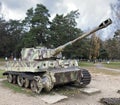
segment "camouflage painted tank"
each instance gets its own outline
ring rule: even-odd
[[[87,33],[86,33],[79,37],[69,42],[54,49],[48,49],[45,47],[27,48],[23,48],[21,52],[21,59],[12,61],[7,61],[7,71],[3,73],[3,75],[7,75],[7,78],[10,83],[17,83],[19,86],[27,88],[30,87],[33,92],[40,93],[42,89],[49,91],[56,85],[71,83],[75,83],[82,87],[87,85],[89,84],[91,80],[91,76],[89,72],[87,70],[79,68],[77,60],[65,60],[61,59],[62,55],[61,52],[67,47],[65,46],[71,45],[76,42],[89,35],[101,29],[106,27],[113,22],[111,20],[110,18],[102,23],[97,27],[91,31]]]

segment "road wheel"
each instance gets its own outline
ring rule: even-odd
[[[24,87],[27,88],[29,87],[30,82],[26,77],[25,80]]]
[[[45,79],[44,83],[45,81],[44,88],[46,92],[52,91],[51,90],[54,86],[54,84],[51,79],[50,76],[46,75],[44,75],[44,81]]]
[[[17,79],[16,75],[13,75],[13,83],[16,84],[17,83]]]
[[[39,94],[41,92],[42,88],[43,87],[38,87],[37,81],[33,80],[32,80],[30,84],[31,90],[34,92]]]
[[[17,82],[20,87],[23,87],[24,83],[24,81],[23,77],[19,76],[17,76]]]
[[[8,82],[11,83],[13,82],[13,76],[10,74],[8,74],[7,77]]]

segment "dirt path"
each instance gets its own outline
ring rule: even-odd
[[[100,99],[100,98],[107,97],[120,97],[120,94],[117,93],[117,90],[120,89],[120,76],[115,77],[111,76],[104,75],[102,74],[98,74],[100,75],[93,74],[92,78],[93,77],[91,84],[87,87],[91,87],[96,88],[101,90],[101,93],[92,95],[90,96],[83,94],[78,94],[71,98],[67,101],[65,101],[66,104],[63,104],[65,105],[67,104],[68,105],[103,105],[97,101],[101,100]],[[61,104],[62,105],[62,102],[60,102]]]
[[[16,93],[11,90],[7,88],[3,88],[1,85],[1,81],[0,83],[0,105],[47,105],[42,101],[38,98],[40,97],[35,97],[24,95],[26,94]]]
[[[111,71],[120,72],[120,69],[116,69],[108,68],[104,67],[101,63],[97,63],[96,66],[98,68],[107,70]]]
[[[107,97],[120,97],[120,94],[116,93],[118,92],[116,91],[120,89],[120,76],[109,76],[101,74],[97,75],[99,74],[92,74],[92,81],[90,85],[87,87],[90,87],[97,88],[101,90],[101,93],[95,94],[91,96],[90,96],[80,93],[73,96],[68,97],[68,99],[63,100],[53,105],[103,105],[97,101],[101,100],[100,99],[100,98]],[[16,93],[11,90],[7,88],[3,88],[1,85],[1,80],[0,83],[0,105],[50,105],[46,103],[41,100],[41,96],[36,96],[36,97],[25,95],[27,94],[17,93]]]

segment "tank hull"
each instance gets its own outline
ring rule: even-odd
[[[12,83],[16,83],[20,86],[23,87],[27,87],[28,89],[28,87],[32,88],[31,85],[32,83],[33,85],[33,81],[35,81],[34,86],[36,82],[36,88],[40,88],[37,90],[35,89],[31,90],[37,93],[40,93],[42,89],[46,90],[47,91],[51,91],[51,90],[54,86],[67,84],[72,83],[78,84],[78,86],[82,87],[87,85],[89,84],[91,80],[91,76],[89,72],[87,72],[87,75],[84,75],[84,78],[88,78],[87,79],[83,79],[83,71],[86,71],[84,70],[83,70],[77,67],[71,67],[67,68],[63,68],[51,69],[46,70],[48,71],[36,72],[18,72],[11,70],[13,71],[7,71],[3,73],[3,75],[7,75],[8,81]],[[27,84],[25,80],[28,80],[29,81]],[[9,78],[10,75],[12,79]],[[84,81],[88,80],[87,81],[87,82]],[[28,84],[27,86],[25,85]],[[22,79],[19,79],[20,78]]]

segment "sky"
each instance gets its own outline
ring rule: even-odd
[[[77,27],[83,30],[84,31],[89,30],[97,26],[103,21],[108,18],[112,18],[111,14],[111,10],[110,5],[116,2],[116,0],[0,0],[1,4],[0,11],[2,13],[6,20],[13,19],[22,20],[26,16],[26,12],[29,8],[34,7],[35,9],[36,4],[40,3],[44,5],[48,8],[49,12],[51,15],[51,20],[57,14],[65,14],[69,13],[69,12],[74,10],[78,10],[80,14],[79,18],[77,20]],[[111,29],[112,25],[104,29],[97,34],[101,34],[101,36],[99,36],[103,39],[106,39],[114,35],[111,33]]]

